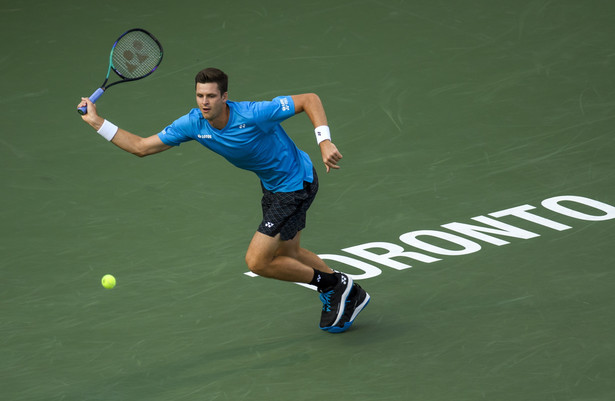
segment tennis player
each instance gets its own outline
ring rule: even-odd
[[[316,94],[303,94],[277,97],[270,101],[250,102],[236,102],[228,100],[228,76],[220,69],[206,68],[195,76],[196,108],[176,120],[156,135],[141,137],[121,129],[98,115],[95,105],[84,97],[77,107],[87,106],[88,113],[81,117],[106,139],[126,151],[141,157],[164,151],[188,141],[194,140],[224,157],[235,166],[254,172],[260,179],[263,193],[262,203],[263,218],[249,245],[245,259],[249,270],[261,276],[291,282],[308,283],[317,287],[323,304],[319,327],[332,334],[346,331],[359,313],[369,302],[370,296],[346,274],[332,271],[316,254],[300,246],[301,233],[306,224],[306,213],[318,190],[318,178],[309,156],[297,147],[281,126],[281,122],[304,111],[313,124],[327,173],[332,169],[339,169],[341,154],[332,142],[325,112],[320,99]]]

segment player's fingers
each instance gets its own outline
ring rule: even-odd
[[[342,155],[337,152],[328,156],[325,161],[330,163],[335,164],[341,160],[342,156]]]
[[[78,108],[82,107],[86,107],[89,109],[90,109],[95,106],[94,105],[89,99],[90,98],[83,97],[82,96],[81,101],[78,106]]]
[[[336,164],[341,160],[342,156],[339,152],[334,152],[336,153],[333,153],[326,159],[330,162]]]
[[[340,166],[335,162],[327,161],[326,160],[325,165],[327,169],[327,174],[330,170],[331,169],[340,169]]]

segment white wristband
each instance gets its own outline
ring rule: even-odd
[[[106,140],[111,141],[117,132],[118,131],[118,127],[112,123],[105,119],[102,125],[98,131],[97,132],[106,139]]]
[[[315,129],[315,133],[318,145],[319,144],[325,140],[331,140],[330,130],[328,126],[324,125],[316,128]]]

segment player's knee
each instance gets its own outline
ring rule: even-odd
[[[245,259],[246,263],[250,271],[254,273],[262,276],[266,276],[265,273],[269,264],[266,260],[259,255],[251,252],[247,252]]]

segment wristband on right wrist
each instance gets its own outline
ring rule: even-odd
[[[119,128],[117,126],[105,119],[102,125],[99,130],[96,131],[108,141],[111,141],[117,132]]]

